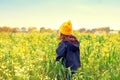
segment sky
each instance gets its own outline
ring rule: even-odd
[[[73,29],[77,29],[84,28],[91,29],[99,27],[110,27],[110,29],[119,30],[120,30],[120,0],[0,0],[0,28],[1,26],[18,27],[27,27],[25,28],[31,27],[35,27],[39,28],[42,27],[55,29],[59,29],[60,25],[64,22],[68,20],[71,20],[73,27]]]

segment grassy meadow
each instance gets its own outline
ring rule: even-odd
[[[59,41],[58,39],[57,41],[58,34],[54,33],[46,33],[48,32],[42,33],[38,32],[22,33],[9,33],[1,32],[0,35],[0,80],[57,80],[58,78],[61,80],[65,80],[66,77],[65,72],[67,69],[69,72],[69,68],[65,69],[63,65],[62,66],[60,62],[55,61],[56,56],[56,52],[55,51],[58,45]],[[74,76],[73,74],[72,80],[120,80],[120,35],[116,34],[90,34],[84,33],[74,32],[74,34],[78,39],[80,43],[80,55],[82,66],[78,70],[78,71]]]

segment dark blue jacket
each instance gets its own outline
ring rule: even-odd
[[[80,62],[80,54],[79,45],[80,47],[78,40],[76,44],[75,42],[75,44],[69,41],[61,41],[59,44],[57,50],[56,48],[57,58],[56,56],[56,61],[59,61],[61,58],[63,63],[66,67],[66,68],[70,67],[71,70],[75,70],[80,67],[81,63]]]

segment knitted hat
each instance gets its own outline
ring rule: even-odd
[[[72,25],[70,20],[66,21],[68,22],[65,22],[61,25],[59,30],[61,31],[59,32],[65,35],[71,35],[72,33]]]

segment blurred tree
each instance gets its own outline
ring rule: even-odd
[[[81,28],[80,27],[79,32],[86,32],[86,29],[85,28]]]
[[[105,30],[107,34],[108,33],[110,32],[110,27],[104,27],[104,32]]]
[[[6,26],[4,26],[0,28],[0,32],[10,32],[11,30],[11,28]]]
[[[118,32],[119,36],[120,34],[120,29]]]
[[[23,32],[27,32],[27,29],[24,27],[22,27],[21,30]]]
[[[28,30],[28,32],[36,32],[37,30],[37,28],[35,27],[29,27]]]
[[[16,28],[11,28],[11,32],[14,32],[15,33],[19,31],[19,28],[15,27]]]
[[[40,32],[45,32],[47,30],[43,27],[41,27],[40,30]]]
[[[92,30],[88,29],[87,31],[86,29],[86,33],[92,33]]]
[[[53,32],[51,28],[49,28],[45,30],[48,32]]]

